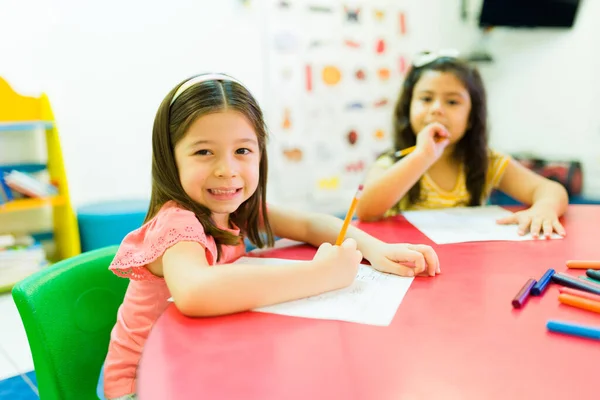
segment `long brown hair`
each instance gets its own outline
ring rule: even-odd
[[[152,186],[150,203],[145,222],[153,218],[164,204],[172,199],[181,207],[193,212],[203,227],[206,234],[213,237],[217,245],[219,258],[222,245],[238,245],[242,238],[217,227],[211,217],[211,211],[206,207],[196,202],[189,197],[182,187],[174,154],[175,145],[183,138],[194,121],[205,115],[222,111],[227,109],[236,111],[244,115],[252,125],[257,136],[260,153],[259,180],[256,191],[230,216],[230,220],[240,228],[242,234],[258,247],[273,246],[274,236],[268,220],[266,204],[266,195],[268,164],[268,159],[266,150],[267,130],[261,110],[256,100],[244,86],[232,80],[225,79],[221,80],[211,79],[194,84],[185,90],[173,101],[173,97],[179,87],[189,80],[182,82],[171,90],[159,106],[154,122],[152,140]]]
[[[419,67],[412,67],[405,79],[394,113],[394,148],[389,154],[393,156],[396,151],[416,145],[416,135],[410,124],[410,109],[414,88],[424,72],[429,70],[453,73],[463,84],[468,90],[471,100],[471,108],[467,129],[464,135],[456,145],[452,156],[465,167],[467,189],[470,195],[470,206],[479,206],[482,201],[488,164],[487,114],[486,95],[483,81],[479,72],[476,68],[469,65],[466,61],[452,57],[440,57],[429,63]],[[420,179],[409,191],[409,200],[412,205],[420,200]]]

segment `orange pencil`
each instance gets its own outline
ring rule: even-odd
[[[407,155],[414,151],[416,149],[416,145],[395,152],[394,155],[399,158]],[[444,139],[443,137],[436,136],[435,141],[438,142]]]
[[[344,240],[348,226],[353,217],[358,201],[362,193],[363,185],[361,184],[358,189],[351,203],[348,213],[347,213],[342,227],[335,244],[338,246],[342,244]]]
[[[575,289],[566,287],[560,287],[558,292],[571,295],[591,300],[600,302],[600,295],[596,295],[591,293],[580,290]]]
[[[568,294],[560,294],[558,298],[561,303],[565,304],[582,309],[598,313],[600,313],[600,302],[591,300]]]
[[[568,260],[566,263],[567,268],[574,269],[591,269],[600,270],[600,260]]]
[[[395,152],[395,156],[399,158],[405,156],[409,154],[416,149],[416,146],[412,146],[405,149],[401,150]]]

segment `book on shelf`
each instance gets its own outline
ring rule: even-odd
[[[19,171],[13,170],[10,173],[4,173],[2,179],[4,183],[3,186],[6,186],[7,197],[11,196],[14,200],[14,193],[11,193],[11,190],[19,194],[29,197],[36,198],[52,196],[58,194],[58,189],[53,185],[49,183],[45,183],[35,178],[33,175]]]
[[[17,268],[28,269],[38,269],[48,264],[45,250],[41,244],[28,235],[16,236],[8,234],[0,236],[0,275],[6,271]]]
[[[4,176],[0,175],[0,204],[3,204],[10,201],[14,200],[14,197],[12,192],[10,188],[5,181]]]

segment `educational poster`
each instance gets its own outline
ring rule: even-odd
[[[335,0],[308,1],[271,0],[267,8],[266,47],[267,51],[266,76],[266,117],[270,132],[269,155],[270,159],[269,192],[271,201],[324,212],[345,213],[355,191],[364,178],[367,169],[379,154],[391,145],[392,113],[408,63],[409,47],[408,17],[402,1],[375,1],[352,2]]]

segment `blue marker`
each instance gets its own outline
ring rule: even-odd
[[[552,276],[552,280],[558,284],[580,290],[586,291],[595,294],[600,295],[600,286],[582,281],[582,280],[560,273],[556,273]]]
[[[548,269],[545,274],[541,277],[531,290],[531,295],[536,296],[538,296],[542,294],[550,282],[553,275],[554,275],[555,271],[554,269]]]
[[[591,339],[600,340],[600,327],[586,326],[567,322],[551,320],[547,322],[547,329],[552,332],[560,333],[582,337]]]

